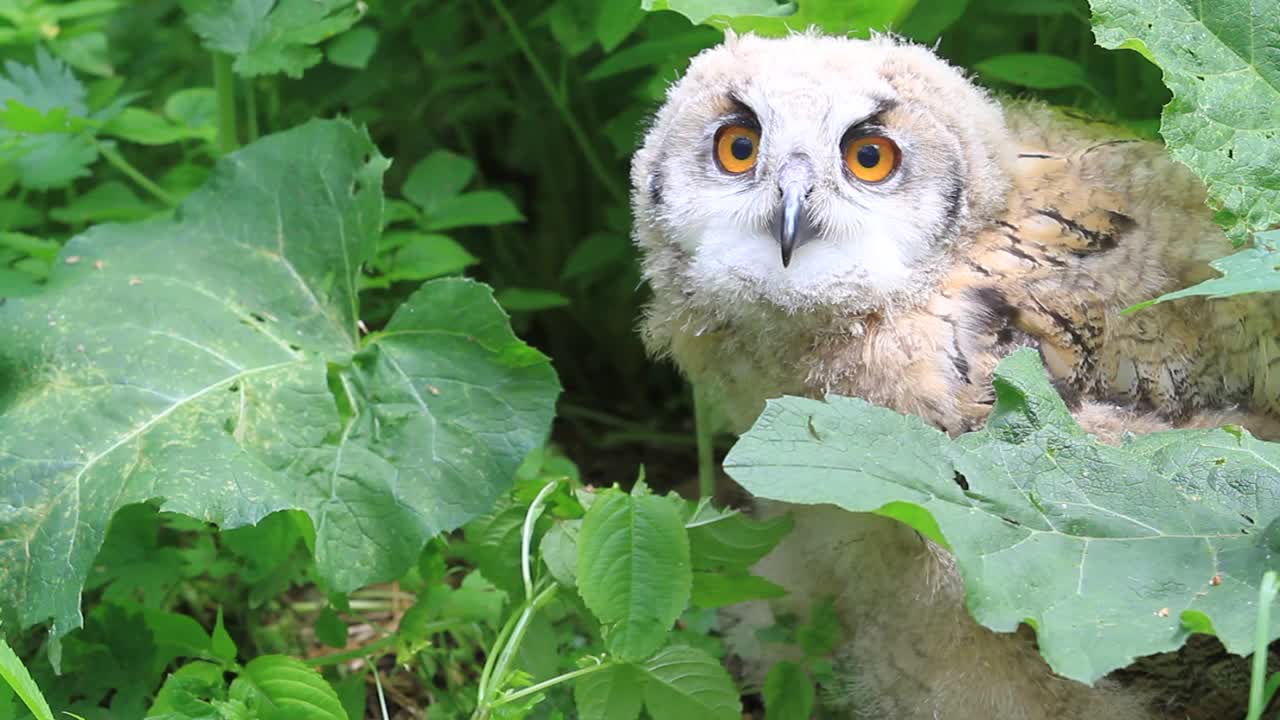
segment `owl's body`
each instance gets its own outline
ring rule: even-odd
[[[1280,307],[1269,296],[1165,303],[1125,316],[1121,309],[1215,275],[1207,263],[1229,247],[1204,204],[1204,187],[1159,147],[1030,103],[998,104],[925,49],[884,39],[861,41],[803,35],[780,40],[737,37],[695,59],[687,76],[673,88],[633,165],[634,203],[645,277],[655,292],[643,328],[651,349],[671,356],[694,381],[714,390],[737,430],[747,429],[769,397],[833,393],[857,396],[959,433],[981,426],[993,402],[989,376],[998,360],[1017,347],[1037,347],[1064,394],[1076,398],[1077,420],[1104,439],[1164,427],[1242,421],[1259,435],[1275,435],[1280,406]],[[890,520],[823,507],[785,509],[796,513],[797,529],[759,569],[791,590],[791,609],[802,612],[820,594],[834,594],[847,637],[841,654],[850,669],[847,707],[855,718],[1158,718],[1149,690],[1105,684],[1092,688],[1052,676],[1026,637],[996,634],[979,627],[963,608],[963,591],[948,554]],[[743,136],[755,143],[747,163]]]

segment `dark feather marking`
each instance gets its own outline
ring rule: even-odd
[[[1011,231],[1017,231],[1018,227],[1008,222],[1001,220],[996,220],[995,224],[1004,228]]]
[[[1089,229],[1053,209],[1037,209],[1036,212],[1057,222],[1065,228],[1085,239],[1088,245],[1088,250],[1073,250],[1074,254],[1080,255],[1113,249],[1117,244],[1114,235]],[[1136,224],[1132,219],[1119,213],[1112,212],[1112,216],[1119,216],[1127,219],[1128,223],[1118,223],[1117,230],[1124,232],[1130,229]]]
[[[1009,246],[1000,248],[1004,251],[1014,256],[1028,261],[1039,266],[1039,261],[1034,257],[1021,250],[1016,244],[1015,244]]]
[[[959,378],[966,384],[972,384],[969,374],[971,369],[969,362],[961,348],[960,343],[961,328],[955,319],[950,315],[942,315],[938,317],[952,327],[952,351],[948,356]]]
[[[1119,139],[1102,142],[1091,146],[1081,153],[1079,157],[1081,160],[1086,155],[1094,150],[1109,146],[1135,143],[1140,142],[1139,140],[1129,139]]]
[[[1039,153],[1019,153],[1017,157],[1020,158],[1045,159],[1058,157],[1058,156],[1049,154]]]
[[[1086,343],[1085,339],[1078,329],[1070,320],[1059,313],[1047,307],[1035,297],[1032,297],[1032,301],[1036,304],[1037,308],[1051,319],[1053,320],[1056,325],[1071,337],[1072,342],[1075,346],[1083,351],[1087,351],[1089,347]]]
[[[664,180],[661,168],[662,157],[660,155],[649,178],[649,197],[651,205],[655,208],[661,207],[664,200]]]
[[[966,264],[972,269],[982,275],[987,277],[991,277],[991,272],[986,269],[972,260],[966,260]]]

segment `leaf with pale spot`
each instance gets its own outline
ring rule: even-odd
[[[428,283],[410,297],[380,334],[359,338],[358,270],[372,255],[382,221],[381,175],[387,165],[364,132],[345,122],[315,121],[266,138],[221,161],[207,185],[179,207],[174,217],[130,225],[99,226],[71,241],[56,262],[44,294],[0,304],[0,488],[0,622],[20,628],[52,618],[55,638],[80,625],[79,597],[86,575],[112,515],[125,505],[156,499],[162,508],[230,528],[253,524],[276,510],[302,509],[314,524],[317,571],[332,591],[341,592],[401,574],[430,537],[485,512],[511,484],[515,467],[547,433],[558,386],[546,358],[517,340],[487,287],[457,278]]]
[[[757,496],[798,503],[832,503],[848,510],[893,516],[952,548],[965,583],[969,609],[983,625],[1007,633],[1026,621],[1036,628],[1040,650],[1056,673],[1089,683],[1143,655],[1178,649],[1193,630],[1213,630],[1231,652],[1244,653],[1252,649],[1254,610],[1250,605],[1265,570],[1273,566],[1280,547],[1280,445],[1261,442],[1237,429],[1162,432],[1128,440],[1118,447],[1103,445],[1082,431],[1050,384],[1034,351],[1022,350],[1003,361],[994,374],[997,400],[986,429],[951,440],[918,420],[853,399],[830,396],[824,401],[794,398],[773,401],[725,461],[726,470]]]

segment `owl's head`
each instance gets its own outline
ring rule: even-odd
[[[671,290],[700,305],[725,307],[764,304],[792,313],[827,306],[862,312],[908,301],[931,283],[946,256],[974,225],[990,220],[1004,203],[1009,183],[1007,170],[1014,154],[999,105],[928,49],[884,37],[864,40],[801,34],[779,39],[735,35],[695,58],[683,78],[672,86],[632,165],[637,241],[645,255],[645,277],[658,291]]]

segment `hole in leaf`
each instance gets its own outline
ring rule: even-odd
[[[240,387],[238,383],[234,383],[228,386],[228,391],[233,393],[239,391]]]
[[[969,490],[970,486],[966,478],[959,471],[955,471],[953,479],[963,490]]]
[[[266,321],[265,316],[255,312],[250,313],[250,315],[254,320],[260,323],[265,323]]]

